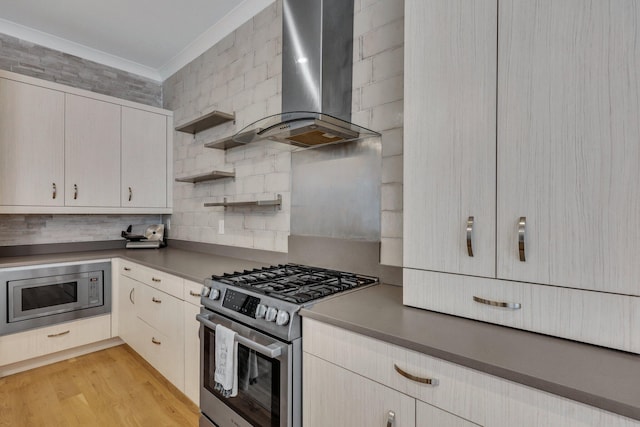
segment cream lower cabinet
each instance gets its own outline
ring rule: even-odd
[[[303,425],[310,427],[350,427],[354,426],[381,427],[473,427],[477,425],[366,378],[305,352],[303,359],[304,372],[303,377]]]
[[[184,352],[183,301],[179,298],[183,293],[183,279],[133,263],[121,260],[119,264],[118,318],[118,333],[121,338],[180,390],[184,391]]]
[[[36,329],[4,336],[0,336],[0,366],[18,362],[91,343],[111,338],[111,315],[107,314]]]
[[[303,356],[304,374],[303,378],[305,426],[349,425],[354,426],[386,426],[386,414],[391,410],[396,412],[396,425],[441,426],[530,427],[593,427],[597,426],[618,427],[640,426],[640,422],[586,405],[397,346],[304,317],[303,322]],[[430,385],[413,381],[399,374],[394,366],[412,375],[430,380],[438,385]],[[406,414],[404,399],[408,399],[411,415]],[[363,384],[375,388],[375,393],[362,388]],[[412,418],[414,398],[416,418]],[[342,423],[342,419],[354,421]]]
[[[195,404],[199,405],[200,383],[200,341],[199,336],[200,324],[196,319],[196,315],[200,313],[200,292],[202,288],[202,284],[185,280],[184,291],[184,361],[184,392]]]

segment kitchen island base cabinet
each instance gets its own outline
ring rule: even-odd
[[[344,404],[340,401],[358,402],[363,391],[348,385],[341,386],[343,380],[332,378],[346,373],[354,377],[366,378],[379,386],[415,399],[417,403],[417,413],[427,412],[431,407],[421,407],[421,402],[428,404],[444,417],[451,414],[456,423],[420,424],[430,420],[416,417],[417,425],[458,426],[472,426],[476,424],[487,427],[592,427],[596,426],[619,427],[640,427],[640,421],[635,420],[602,410],[571,400],[433,357],[308,318],[303,318],[304,383],[305,418],[314,415],[307,425],[323,425],[322,414],[340,413]],[[398,373],[395,366],[414,376],[426,379],[437,380],[437,384],[426,384],[414,381]],[[311,407],[317,399],[325,404],[321,409]],[[357,404],[346,408],[357,412]],[[376,425],[372,424],[351,424],[356,425]],[[325,396],[335,394],[340,397]]]

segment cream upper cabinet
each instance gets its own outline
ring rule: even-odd
[[[471,8],[468,0],[406,0],[405,36],[404,203],[404,267],[453,272],[493,277],[495,273],[495,216],[496,74],[497,0],[476,0]]]
[[[634,295],[640,295],[640,229],[636,225],[640,208],[640,125],[640,9],[636,0],[611,0],[592,2],[577,0],[548,1],[502,0],[500,6],[498,85],[498,136],[497,261],[498,277],[510,279]],[[519,217],[526,217],[525,240],[525,262],[520,261],[518,246]]]
[[[122,164],[121,203],[122,207],[167,207],[167,116],[159,114],[128,107],[122,107],[122,149],[121,160]]]
[[[640,229],[634,225],[640,208],[640,167],[640,91],[640,9],[634,0],[568,1],[502,0],[498,11],[496,0],[406,0],[405,40],[404,271],[404,304],[636,352],[639,347],[633,335],[620,335],[620,331],[634,331],[640,316],[640,262]],[[609,293],[626,300],[615,309],[586,310],[590,306],[610,307]],[[480,281],[472,275],[492,279],[491,286],[477,286]],[[556,322],[568,316],[578,321],[569,323]],[[568,300],[566,288],[576,289]]]
[[[170,214],[172,210],[172,157],[173,119],[170,111],[22,75],[0,70],[0,214]]]
[[[37,206],[64,206],[64,93],[57,91],[0,77],[0,205]]]
[[[120,106],[106,102],[66,93],[65,108],[65,199],[67,206],[89,206],[120,207]]]

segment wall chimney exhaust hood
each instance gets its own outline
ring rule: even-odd
[[[381,135],[376,132],[351,123],[354,0],[283,0],[282,93],[282,113],[267,117],[249,125],[232,137],[235,142],[246,143],[267,139],[303,147],[310,147],[356,140],[366,137]]]

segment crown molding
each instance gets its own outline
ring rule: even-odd
[[[98,50],[43,32],[2,19],[0,19],[0,32],[13,37],[59,51],[108,66],[154,80],[158,82],[162,81],[161,76],[157,70],[153,68]]]
[[[165,80],[195,59],[243,24],[276,0],[245,0],[239,5],[222,18],[219,22],[212,26],[175,56],[157,70],[162,80]]]
[[[276,0],[245,0],[166,63],[158,69],[144,65],[77,43],[6,20],[0,18],[0,32],[16,38],[111,67],[138,75],[158,82],[162,82],[195,59]]]

